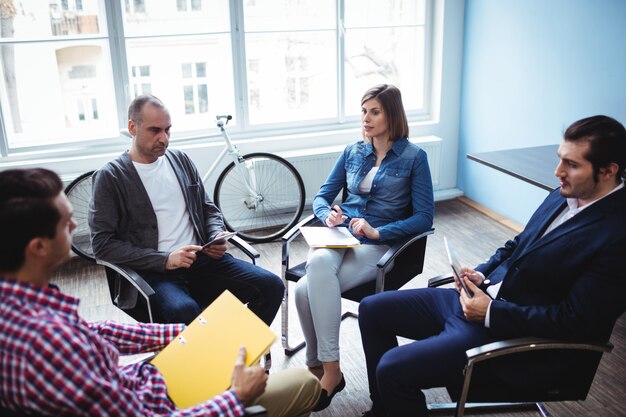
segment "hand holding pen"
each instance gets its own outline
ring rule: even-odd
[[[334,227],[338,225],[342,224],[347,220],[347,216],[343,214],[340,205],[336,205],[331,208],[330,213],[325,222],[328,227]]]

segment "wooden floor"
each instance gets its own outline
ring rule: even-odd
[[[443,246],[443,235],[447,236],[455,245],[461,262],[465,265],[476,265],[492,254],[497,247],[516,234],[508,222],[493,216],[488,216],[458,199],[436,203],[435,234],[429,238],[424,272],[409,283],[406,288],[423,287],[429,277],[449,272],[449,268]],[[583,402],[548,403],[547,407],[553,416],[594,416],[611,417],[626,416],[626,314],[618,321],[611,340],[615,347],[612,353],[604,356],[587,400]],[[321,417],[357,417],[370,408],[363,354],[357,320],[349,318],[343,321],[341,328],[341,365],[347,382],[346,389],[337,395],[329,408],[314,415]],[[133,321],[112,305],[109,297],[103,270],[99,266],[78,258],[73,258],[59,270],[54,280],[63,291],[81,298],[80,313],[89,320],[114,319],[124,321]],[[285,357],[280,342],[280,311],[271,327],[279,337],[272,348],[273,372],[288,367],[304,367],[304,352],[300,351],[291,357]],[[253,245],[261,254],[260,265],[277,274],[281,273],[281,247],[279,242]],[[289,312],[290,339],[296,342],[302,340],[296,311],[291,305]],[[539,415],[531,411],[509,411],[473,413],[469,415],[485,415],[497,417],[527,417]],[[307,249],[306,243],[298,240],[291,247],[292,259],[304,259]],[[429,402],[447,402],[447,396],[443,389],[433,389],[426,392]],[[344,301],[344,308],[356,311],[356,304]],[[436,415],[451,416],[452,412],[443,412]]]

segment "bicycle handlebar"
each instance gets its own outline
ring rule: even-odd
[[[216,116],[217,122],[217,126],[219,127],[223,127],[224,124],[229,124],[228,123],[231,119],[232,121],[232,116],[230,115],[218,115]],[[225,119],[225,123],[224,123],[223,119]]]

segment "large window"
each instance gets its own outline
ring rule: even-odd
[[[92,141],[106,142],[118,137],[120,128],[125,127],[127,102],[139,94],[151,93],[161,98],[172,112],[174,140],[191,135],[215,133],[214,118],[216,114],[233,114],[235,132],[311,130],[356,125],[360,111],[360,98],[366,89],[378,83],[393,83],[401,88],[407,111],[412,121],[428,117],[430,92],[428,87],[430,23],[430,0],[291,0],[269,1],[233,0],[114,0],[0,0],[0,157],[16,152],[61,147],[77,142],[88,145]]]

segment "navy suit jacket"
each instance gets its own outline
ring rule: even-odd
[[[598,201],[541,238],[545,230],[566,205],[566,199],[560,196],[558,188],[549,195],[532,216],[523,232],[505,244],[485,263],[475,268],[491,280],[492,284],[503,281],[497,299],[492,302],[490,313],[490,329],[494,336],[503,339],[532,336],[570,340],[608,341],[615,322],[626,309],[626,187]]]

